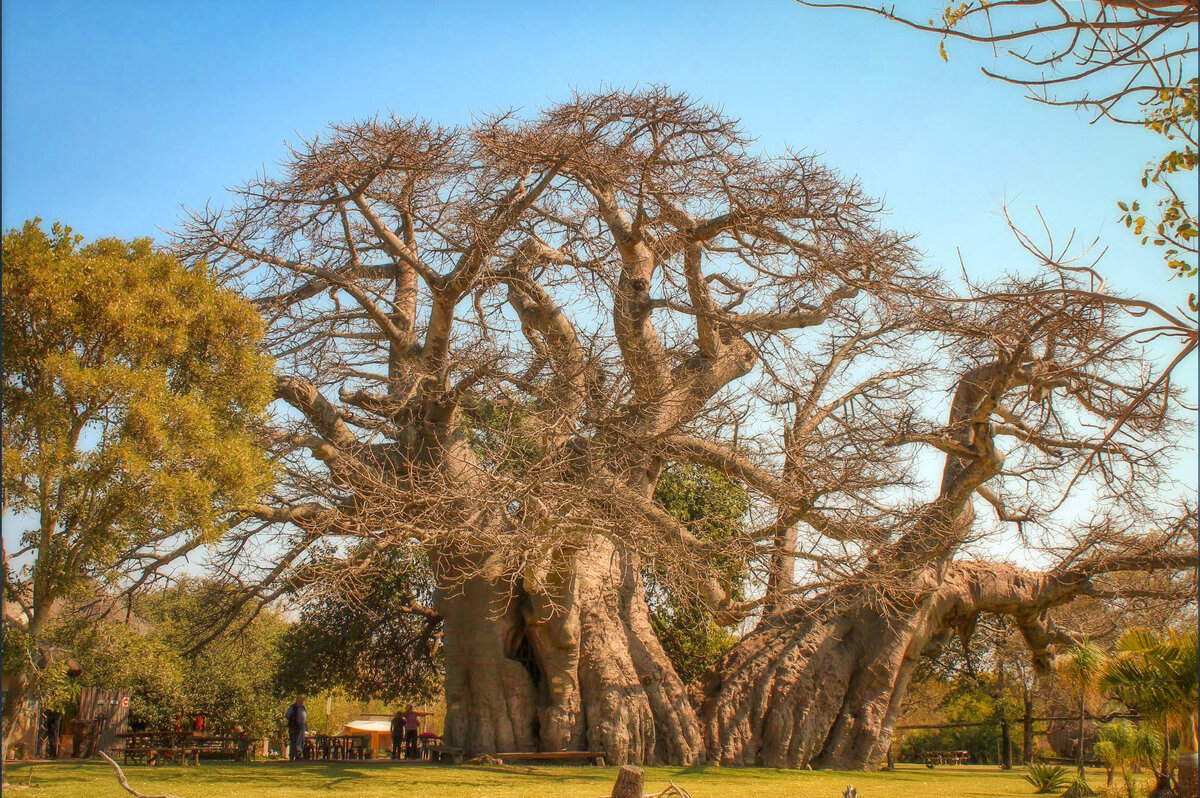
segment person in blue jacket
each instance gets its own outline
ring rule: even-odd
[[[295,702],[287,710],[287,718],[291,760],[295,761],[303,758],[305,753],[305,741],[307,725],[307,713],[304,705],[305,695],[298,695]]]

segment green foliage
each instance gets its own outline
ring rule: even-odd
[[[1110,784],[1113,771],[1120,770],[1126,792],[1127,798],[1134,798],[1135,784],[1130,771],[1142,765],[1153,766],[1161,752],[1163,743],[1162,737],[1153,731],[1141,727],[1125,719],[1120,719],[1102,725],[1098,732],[1099,741],[1093,747],[1095,755],[1103,761],[1110,774]]]
[[[1082,798],[1085,796],[1091,796],[1096,795],[1095,791],[1089,786],[1085,778],[1081,776],[1076,776],[1072,781],[1063,794],[1063,798]]]
[[[732,539],[743,531],[743,519],[750,506],[749,495],[745,488],[720,471],[706,466],[688,463],[674,463],[664,468],[656,485],[654,499],[678,520],[687,525],[698,538],[717,542]],[[731,595],[739,595],[744,576],[740,563],[726,560],[715,563],[725,576]]]
[[[1100,677],[1100,687],[1111,691],[1127,705],[1168,728],[1177,727],[1194,749],[1196,744],[1195,729],[1195,715],[1198,697],[1198,682],[1197,633],[1194,629],[1182,635],[1170,630],[1163,633],[1141,628],[1127,630],[1118,643],[1116,653],[1107,662]]]
[[[84,670],[78,681],[80,687],[90,686],[126,690],[131,694],[130,709],[131,717],[146,724],[147,728],[166,728],[185,707],[185,666],[182,656],[157,635],[142,636],[123,624],[83,617],[66,617],[48,632],[48,638],[56,644],[68,649]]]
[[[1011,718],[1020,716],[1021,709],[1016,698],[1000,688],[994,676],[986,675],[973,679],[960,679],[954,682],[938,706],[947,723],[983,723],[984,725],[953,728],[919,730],[906,733],[900,738],[898,748],[900,757],[908,761],[919,760],[924,753],[931,751],[962,750],[970,752],[972,761],[980,763],[994,763],[1001,736],[1000,720],[1005,717]]]
[[[144,637],[124,624],[70,615],[50,631],[50,640],[70,650],[83,669],[79,685],[123,689],[131,692],[131,717],[151,728],[169,728],[177,716],[205,712],[210,729],[231,729],[237,724],[254,734],[277,732],[287,702],[276,696],[274,678],[278,663],[279,641],[286,623],[266,611],[252,618],[247,613],[201,649],[193,651],[205,631],[201,623],[220,588],[209,582],[189,579],[143,597],[137,605],[138,613],[153,626]]]
[[[1024,776],[1025,780],[1035,787],[1035,793],[1040,794],[1054,793],[1063,788],[1070,782],[1071,777],[1066,768],[1062,766],[1042,763],[1032,763],[1027,766],[1027,771]]]
[[[653,612],[651,619],[656,634],[664,650],[680,678],[686,683],[694,682],[718,663],[739,639],[727,629],[717,625],[709,614],[703,610],[689,609],[670,614],[662,612]]]
[[[487,469],[500,473],[511,474],[521,474],[527,471],[529,465],[539,462],[544,452],[535,432],[531,428],[531,414],[521,402],[513,400],[500,401],[478,397],[472,397],[461,404],[464,421],[472,450]]]
[[[1079,693],[1086,693],[1092,691],[1105,666],[1107,658],[1103,649],[1093,642],[1086,639],[1079,644],[1069,648],[1055,660],[1055,666],[1060,675]]]
[[[742,532],[742,520],[749,508],[749,496],[744,488],[719,471],[701,465],[678,463],[664,467],[656,486],[655,499],[680,522],[687,524],[698,538],[717,541],[730,539]],[[684,683],[693,681],[718,662],[737,640],[727,629],[716,624],[708,611],[697,606],[687,598],[676,595],[651,573],[647,577],[647,590],[653,626],[664,649]],[[740,597],[744,578],[744,571],[740,563],[725,559],[715,563],[731,596]]]
[[[413,610],[429,603],[428,586],[432,581],[421,558],[395,547],[384,553],[375,567],[358,579],[335,585],[323,584],[302,597],[300,620],[282,635],[279,684],[286,693],[302,692],[312,694],[325,690],[337,690],[362,699],[374,697],[388,701],[429,698],[439,693],[442,685],[442,664],[439,650],[441,621]]]
[[[258,419],[272,395],[271,362],[257,349],[263,327],[253,307],[231,292],[219,289],[203,268],[186,268],[171,256],[153,249],[149,240],[102,239],[81,247],[81,237],[57,223],[47,235],[37,219],[4,234],[2,332],[5,350],[3,393],[3,481],[8,511],[33,515],[38,525],[22,541],[37,555],[31,578],[35,602],[67,592],[82,576],[112,567],[128,552],[173,538],[210,542],[222,533],[229,512],[256,498],[271,481],[271,468],[248,428]]]
[[[184,713],[206,712],[208,726],[217,729],[232,729],[236,725],[255,733],[275,732],[281,726],[287,702],[275,693],[275,675],[279,665],[280,642],[288,624],[270,611],[243,610],[227,629],[197,650],[196,645],[208,633],[206,608],[226,603],[228,588],[210,581],[187,579],[151,595],[141,606],[142,615],[154,625],[153,637],[179,656],[182,668],[181,706]]]
[[[78,684],[68,676],[68,663],[64,657],[54,657],[47,663],[43,662],[42,651],[24,626],[5,620],[3,627],[3,670],[6,675],[12,674],[20,666],[24,666],[30,676],[30,687],[39,697],[43,709],[66,711],[78,701]],[[44,667],[36,667],[41,662]]]
[[[1163,197],[1157,201],[1159,219],[1154,222],[1155,236],[1142,236],[1141,243],[1161,247],[1166,265],[1174,277],[1191,278],[1197,274],[1196,253],[1196,239],[1200,234],[1194,212],[1187,203],[1194,195],[1194,178],[1187,179],[1181,194],[1170,181],[1180,175],[1193,173],[1197,164],[1197,150],[1195,144],[1195,131],[1197,120],[1197,96],[1200,79],[1193,77],[1180,87],[1163,87],[1146,112],[1146,127],[1172,142],[1183,141],[1182,146],[1172,144],[1164,156],[1146,169],[1141,182],[1144,189],[1154,185],[1162,189]],[[1139,203],[1135,202],[1130,206],[1119,202],[1126,227],[1131,227],[1136,235],[1141,235],[1147,222],[1145,216],[1139,213]],[[1195,292],[1189,295],[1189,307],[1197,309]]]

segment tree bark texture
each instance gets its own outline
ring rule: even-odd
[[[980,611],[1012,614],[1038,662],[1044,665],[1045,648],[1055,633],[1045,609],[1064,600],[1072,580],[993,563],[962,562],[951,566],[923,599],[906,607],[899,603],[887,609],[848,600],[824,610],[802,606],[764,621],[755,631],[741,640],[705,680],[700,714],[708,761],[715,764],[850,769],[873,767],[884,762],[912,672],[926,648],[953,633],[968,633]]]
[[[644,787],[644,773],[640,768],[632,766],[622,766],[618,773],[617,779],[614,785],[611,798],[642,798]]]
[[[522,584],[475,577],[445,590],[439,608],[445,618],[446,744],[462,747],[468,756],[505,751],[603,750],[609,764],[692,764],[704,755],[700,727],[686,690],[654,634],[634,562],[599,535],[575,555],[569,575],[558,584],[531,590]]]

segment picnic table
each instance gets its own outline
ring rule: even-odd
[[[212,735],[183,730],[177,731],[135,731],[116,734],[117,739],[124,741],[124,764],[141,764],[154,765],[166,762],[184,765],[191,763],[198,766],[201,756],[212,759],[227,758],[237,761],[251,761],[253,756],[253,739],[246,735]]]
[[[923,758],[926,767],[931,769],[937,765],[959,765],[968,764],[970,759],[970,751],[958,750],[956,751],[932,751],[924,753]]]
[[[433,751],[431,749],[435,747],[441,747],[443,743],[443,738],[439,735],[430,732],[426,732],[418,735],[418,740],[420,748],[420,758],[424,760],[428,760],[432,758]]]
[[[248,762],[253,761],[256,739],[244,734],[228,735],[208,735],[194,732],[191,742],[197,747],[199,758],[230,759],[240,762]]]
[[[310,736],[306,741],[306,750],[307,758],[333,761],[338,760],[363,760],[371,758],[370,735],[328,735],[316,734]]]
[[[188,764],[189,760],[194,764],[199,765],[199,748],[194,744],[192,732],[162,731],[135,731],[116,734],[117,739],[124,740],[124,764],[146,764],[151,766],[165,762],[184,765]]]

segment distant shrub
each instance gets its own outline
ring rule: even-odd
[[[1070,781],[1070,775],[1064,766],[1040,763],[1031,763],[1028,767],[1024,778],[1035,787],[1035,792],[1039,794],[1053,793],[1065,787]]]

